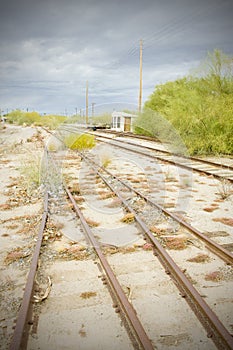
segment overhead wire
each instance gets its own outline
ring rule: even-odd
[[[173,38],[184,32],[187,25],[189,25],[189,31],[195,30],[195,24],[200,16],[204,16],[211,9],[212,11],[217,9],[221,6],[222,7],[229,2],[228,0],[224,0],[220,3],[215,3],[215,6],[209,4],[205,8],[201,7],[196,8],[196,9],[188,14],[183,13],[178,17],[175,18],[162,26],[157,30],[151,33],[146,36],[142,36],[143,44],[143,49],[144,53],[157,44],[162,41]],[[122,52],[118,59],[103,66],[102,67],[113,73],[119,72],[123,65],[126,65],[132,62],[132,58],[138,57],[139,61],[139,39],[133,42],[129,49]],[[149,62],[148,58],[144,54],[143,62],[145,63]],[[96,79],[90,84],[94,85],[100,81]],[[108,77],[112,79],[112,75],[108,73]]]

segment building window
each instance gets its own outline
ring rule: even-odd
[[[117,118],[117,128],[120,128],[120,119],[122,118],[118,117]]]

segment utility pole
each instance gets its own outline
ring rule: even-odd
[[[142,55],[143,45],[143,41],[141,38],[140,43],[140,73],[139,90],[139,103],[138,107],[139,113],[141,113],[142,99]]]
[[[86,81],[86,125],[88,125],[88,81]]]
[[[93,101],[92,106],[92,117],[94,117],[94,107],[95,103]]]

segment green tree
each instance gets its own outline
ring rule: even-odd
[[[216,50],[212,53],[208,53],[205,61],[201,63],[197,74],[192,75],[170,82],[156,86],[155,90],[146,102],[144,108],[144,112],[136,119],[136,125],[140,126],[140,130],[150,130],[154,136],[161,138],[161,127],[158,121],[158,113],[162,118],[166,118],[180,135],[183,141],[191,154],[217,154],[221,153],[228,154],[233,154],[233,88],[232,65],[233,61],[232,57],[228,57],[219,50]],[[168,131],[162,133],[163,137],[166,136],[167,140],[171,140],[171,135]],[[151,110],[157,112],[149,115],[145,110]]]

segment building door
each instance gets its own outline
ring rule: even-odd
[[[128,132],[131,131],[131,117],[125,117],[124,120],[124,131]]]

